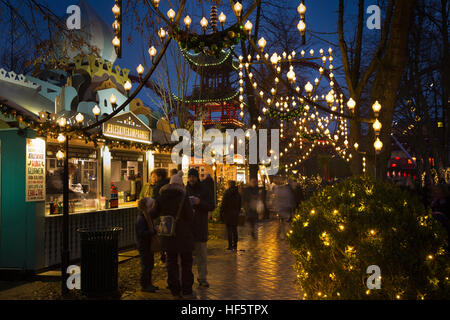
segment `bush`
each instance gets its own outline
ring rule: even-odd
[[[296,262],[297,279],[306,299],[449,299],[449,258],[444,249],[446,233],[439,223],[433,219],[416,197],[386,182],[375,181],[368,177],[357,177],[345,181],[335,186],[326,187],[300,206],[292,222],[292,229],[288,234],[288,241]],[[378,265],[381,270],[381,289],[368,289],[366,282],[370,275],[365,272],[370,265]]]

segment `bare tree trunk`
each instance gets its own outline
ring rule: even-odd
[[[393,15],[390,35],[385,54],[380,63],[373,82],[371,93],[372,99],[372,103],[378,100],[383,107],[380,114],[380,119],[383,127],[380,136],[384,146],[381,153],[378,158],[377,177],[386,178],[387,165],[391,152],[391,136],[393,115],[397,98],[397,94],[408,55],[408,49],[409,31],[412,24],[412,17],[416,0],[397,0]]]

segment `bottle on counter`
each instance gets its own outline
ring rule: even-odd
[[[116,186],[112,183],[111,184],[111,193],[110,204],[110,208],[118,208],[118,190]]]

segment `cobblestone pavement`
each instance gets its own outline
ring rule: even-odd
[[[199,299],[240,300],[300,300],[301,294],[295,282],[296,274],[293,268],[294,260],[288,249],[287,243],[279,239],[277,234],[278,228],[278,221],[265,221],[257,224],[257,239],[251,238],[249,227],[239,227],[239,234],[238,253],[226,250],[225,231],[223,227],[218,231],[219,239],[208,241],[208,280],[211,288],[199,288],[197,282],[193,285]],[[128,295],[124,294],[123,299],[166,299],[171,298],[166,287],[166,279],[156,282],[161,289],[158,293],[148,293],[138,292]],[[197,268],[194,264],[194,275],[197,280]]]

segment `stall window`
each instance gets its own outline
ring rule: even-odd
[[[143,154],[128,152],[116,152],[112,151],[111,170],[111,181],[118,190],[119,205],[136,201],[139,197],[143,183],[143,178],[144,158]]]
[[[81,149],[77,150],[72,147],[69,151],[69,212],[76,212],[90,210],[96,210],[99,206],[98,202],[97,177],[97,166],[96,151],[92,149]],[[63,185],[64,165],[63,161],[56,159],[57,146],[47,145],[47,156],[46,195],[46,210],[47,214],[58,214],[62,213],[63,190]]]

